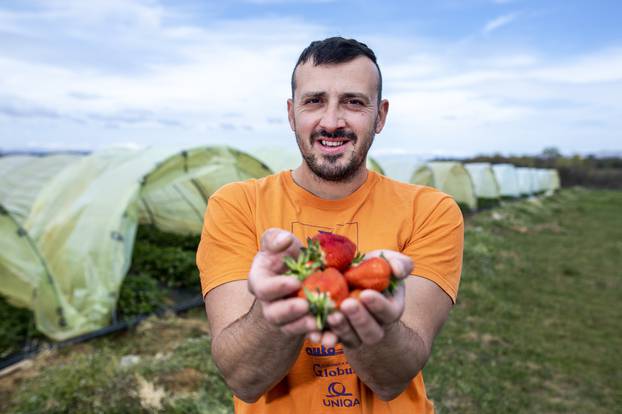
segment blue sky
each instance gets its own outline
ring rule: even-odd
[[[247,151],[259,146],[285,146],[294,149],[294,139],[287,123],[285,102],[289,95],[289,75],[300,52],[310,41],[336,35],[355,37],[376,51],[384,78],[384,96],[391,101],[387,126],[375,141],[371,154],[382,157],[397,154],[464,156],[480,153],[533,154],[553,145],[566,154],[622,150],[622,1],[451,0],[419,1],[242,0],[225,2],[136,0],[40,1],[1,1],[0,7],[0,148],[96,149],[112,146],[136,147],[165,144],[187,145],[228,144]]]

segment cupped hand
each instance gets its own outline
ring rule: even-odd
[[[325,332],[321,335],[311,333],[310,338],[319,342],[326,346],[333,346],[338,340],[346,347],[355,348],[361,345],[374,345],[382,340],[388,327],[399,321],[404,311],[405,303],[405,286],[401,281],[392,295],[386,296],[379,292],[367,289],[361,292],[358,300],[351,298],[345,299],[342,303],[339,310],[332,313],[327,320],[330,330]],[[387,250],[376,250],[366,254],[364,258],[376,257],[381,255],[390,263],[393,274],[397,279],[402,280],[412,273],[413,267],[412,259],[398,252]]]
[[[301,282],[294,277],[282,274],[287,270],[283,260],[285,256],[297,257],[302,246],[299,240],[291,233],[281,229],[272,228],[265,231],[260,241],[260,250],[256,255],[251,266],[248,279],[249,290],[261,305],[264,318],[271,324],[278,327],[282,332],[291,335],[303,335],[316,329],[315,320],[309,312],[307,300],[292,296],[301,288]]]

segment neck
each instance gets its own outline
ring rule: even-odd
[[[351,178],[346,181],[328,181],[321,178],[314,174],[310,169],[304,160],[299,167],[292,171],[292,178],[296,184],[315,195],[323,199],[332,200],[340,199],[346,197],[356,191],[359,187],[365,183],[368,175],[368,171],[364,162]]]

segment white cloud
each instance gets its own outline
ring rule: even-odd
[[[114,144],[136,146],[171,142],[229,143],[241,147],[251,147],[260,142],[270,145],[292,140],[285,113],[291,69],[299,53],[310,41],[331,35],[331,28],[293,18],[275,17],[216,21],[200,26],[182,14],[151,1],[133,2],[99,0],[88,7],[79,2],[42,2],[41,13],[0,13],[0,23],[37,39],[29,47],[0,48],[0,146],[15,146],[25,142],[42,142],[43,134],[56,144],[62,140],[70,147],[96,147]],[[570,149],[602,142],[602,148],[613,147],[615,131],[622,129],[622,48],[611,48],[575,56],[552,59],[535,49],[481,51],[468,42],[442,42],[431,39],[394,37],[372,33],[365,37],[380,59],[385,81],[385,95],[391,102],[387,126],[374,145],[375,154],[424,153],[435,151],[462,153],[502,148],[510,152],[532,147],[531,153],[552,145]],[[516,15],[507,15],[505,20],[490,26],[490,32],[512,21]],[[579,140],[583,135],[592,137],[590,142]]]
[[[487,34],[492,32],[502,27],[507,25],[516,19],[518,15],[516,12],[512,14],[508,14],[500,16],[486,23],[482,31],[483,33]]]

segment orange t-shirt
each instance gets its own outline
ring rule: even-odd
[[[259,179],[225,185],[210,197],[197,257],[204,297],[211,289],[227,282],[246,279],[253,259],[258,250],[261,236],[269,227],[277,227],[290,231],[303,242],[320,230],[345,235],[355,242],[359,251],[365,252],[377,249],[388,249],[401,252],[411,257],[416,265],[412,274],[432,280],[455,301],[461,273],[463,240],[463,221],[461,212],[451,197],[434,189],[395,181],[370,171],[366,182],[352,194],[340,200],[326,200],[309,193],[293,181],[290,170]],[[434,413],[433,403],[427,399],[421,372],[416,376],[402,394],[390,401],[382,401],[357,377],[348,363],[340,343],[334,348],[325,348],[306,340],[299,356],[284,379],[254,403],[250,405],[234,397],[235,413],[324,413],[329,412],[354,413]]]

